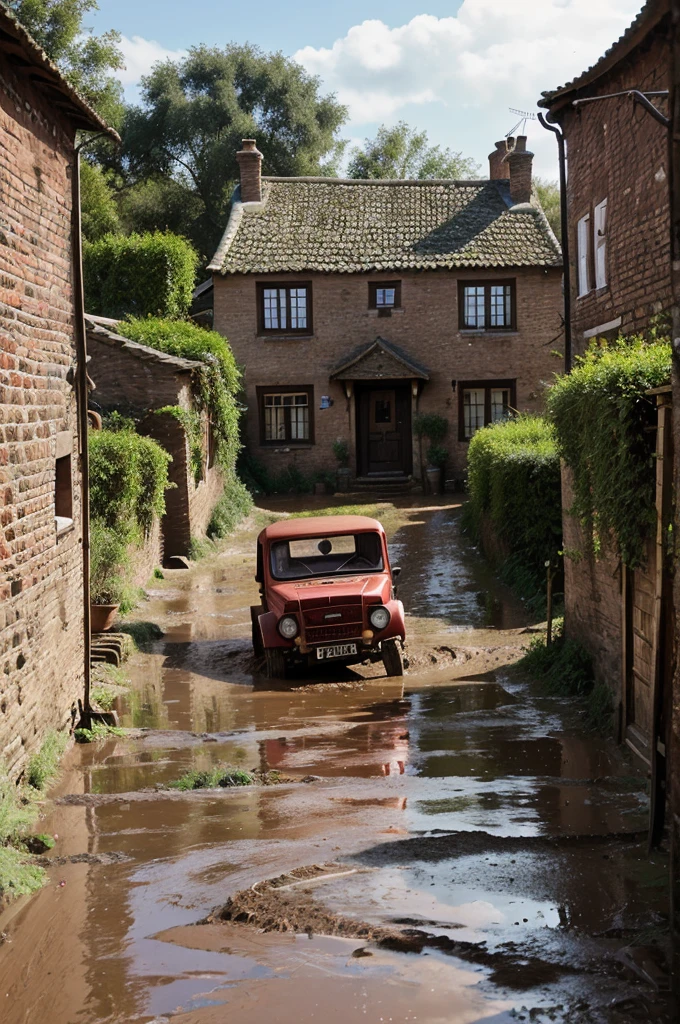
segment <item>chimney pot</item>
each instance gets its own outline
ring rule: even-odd
[[[262,153],[257,150],[255,139],[243,139],[242,148],[236,155],[240,170],[240,184],[241,202],[245,203],[252,202],[261,202],[262,195],[261,180]]]

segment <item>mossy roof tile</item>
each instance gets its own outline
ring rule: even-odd
[[[561,266],[561,250],[537,201],[513,208],[509,203],[508,181],[466,181],[366,182],[331,179],[264,179],[262,204],[234,204],[232,219],[211,268],[222,273],[323,272],[353,272],[474,267]]]

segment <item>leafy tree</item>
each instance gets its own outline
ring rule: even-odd
[[[120,40],[119,32],[111,31],[95,36],[83,24],[84,15],[99,8],[96,0],[5,0],[6,6],[10,9],[74,87],[81,93],[109,124],[117,127],[123,118],[122,86],[109,72],[118,70],[124,66],[122,55],[117,45]]]
[[[558,182],[540,178],[534,178],[534,185],[543,209],[553,231],[558,239],[561,239],[561,221],[560,198],[560,190]]]
[[[239,175],[236,154],[243,138],[254,137],[264,155],[264,173],[279,175],[323,174],[325,162],[337,156],[336,132],[346,119],[346,109],[332,96],[320,96],[320,81],[281,53],[267,54],[254,46],[230,44],[223,49],[201,46],[192,48],[184,60],[159,62],[142,82],[142,106],[129,109],[124,126],[123,174],[128,185],[136,186],[135,195],[126,201],[133,210],[137,204],[149,218],[156,203],[159,217],[165,218],[153,226],[178,228],[177,219],[198,248],[203,261],[211,257],[225,227],[232,188]],[[181,195],[189,202],[189,218],[180,203],[173,202],[168,214],[163,199]],[[155,183],[140,189],[138,183],[150,179]]]
[[[364,147],[354,147],[348,167],[348,177],[360,179],[437,179],[468,179],[480,174],[480,167],[475,161],[449,149],[429,145],[427,131],[420,132],[400,120],[394,127],[380,126],[374,139],[366,139]]]
[[[107,181],[101,168],[82,159],[80,166],[81,182],[81,212],[83,237],[90,242],[95,242],[107,234],[116,234],[120,232],[120,222],[114,194]]]

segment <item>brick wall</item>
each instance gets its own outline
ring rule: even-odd
[[[567,635],[583,644],[593,659],[596,678],[611,687],[616,705],[620,702],[622,673],[622,572],[619,559],[609,556],[594,559],[579,522],[565,511],[563,518],[563,546],[567,554],[564,559],[565,589],[565,631]],[[570,470],[563,468],[562,479],[562,509],[569,509],[573,502],[572,479]]]
[[[0,55],[0,687],[0,759],[15,776],[48,730],[68,722],[72,704],[82,693],[83,662],[80,485],[75,393],[67,377],[75,361],[71,276],[71,183],[73,131],[31,86],[26,75],[19,81]],[[55,463],[58,443],[62,454],[70,451],[74,528],[57,538],[55,523]]]
[[[293,462],[305,473],[336,468],[331,446],[336,437],[349,439],[353,462],[356,442],[354,400],[348,401],[339,382],[328,383],[331,370],[354,350],[379,335],[427,368],[430,376],[418,400],[418,412],[439,412],[451,421],[446,445],[450,453],[448,475],[461,477],[465,471],[467,444],[458,440],[458,404],[461,388],[452,389],[451,381],[517,378],[517,407],[523,410],[540,410],[543,386],[563,364],[550,350],[563,351],[561,331],[561,270],[534,269],[492,274],[459,274],[445,271],[401,274],[277,275],[276,281],[312,281],[314,337],[284,341],[257,336],[256,284],[266,278],[256,275],[215,276],[214,328],[228,338],[238,363],[245,367],[245,384],[248,407],[246,439],[251,452],[277,472]],[[256,397],[256,385],[314,385],[315,445],[277,450],[261,445]],[[458,330],[458,280],[517,278],[517,331],[500,334],[464,332]],[[368,308],[369,281],[402,279],[401,310],[384,319]],[[321,395],[327,395],[334,401],[330,409],[319,409]],[[418,444],[414,443],[414,470],[418,472]]]
[[[649,317],[670,308],[670,275],[667,130],[630,99],[623,97],[589,104],[579,108],[568,107],[558,115],[567,139],[571,270],[572,276],[572,317],[575,353],[583,350],[587,343],[583,333],[621,318],[621,331],[630,332],[647,326]],[[602,95],[633,88],[650,91],[668,88],[669,34],[664,20],[656,31],[622,63],[598,80],[596,87],[585,90],[584,95]],[[578,298],[577,221],[590,212],[592,229],[593,208],[607,198],[607,287]]]

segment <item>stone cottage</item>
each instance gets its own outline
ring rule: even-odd
[[[67,82],[20,25],[0,5],[0,667],[0,762],[16,776],[28,755],[38,747],[46,731],[68,723],[75,702],[82,696],[85,662],[80,452],[85,441],[79,434],[76,386],[78,359],[78,310],[74,282],[74,249],[80,222],[72,203],[76,131],[104,131],[109,129]]]
[[[261,177],[262,155],[249,139],[238,154],[241,176],[224,236],[211,264],[214,284],[214,328],[228,338],[238,363],[245,367],[247,406],[246,442],[251,452],[273,472],[293,464],[305,474],[335,469],[333,443],[340,438],[348,443],[352,476],[371,483],[420,480],[425,455],[414,428],[418,414],[437,413],[448,419],[448,476],[451,481],[465,474],[467,444],[477,429],[517,410],[539,410],[543,385],[562,364],[553,351],[562,349],[561,294],[561,250],[531,189],[532,158],[523,136],[498,143],[490,158],[490,179],[474,181],[400,181]]]
[[[215,458],[215,447],[207,413],[196,408],[191,377],[203,366],[200,362],[172,355],[130,340],[116,333],[117,320],[86,314],[89,361],[88,371],[95,385],[89,404],[100,414],[116,410],[135,419],[139,432],[157,440],[172,456],[169,472],[171,487],[165,494],[166,509],[159,536],[153,536],[140,556],[144,564],[140,572],[140,583],[147,579],[153,567],[159,564],[173,565],[175,557],[189,555],[191,538],[204,536],[214,507],[223,492],[224,478]],[[169,407],[199,414],[202,443],[202,462],[200,467],[193,465],[186,431],[181,419],[169,412],[158,412]]]

